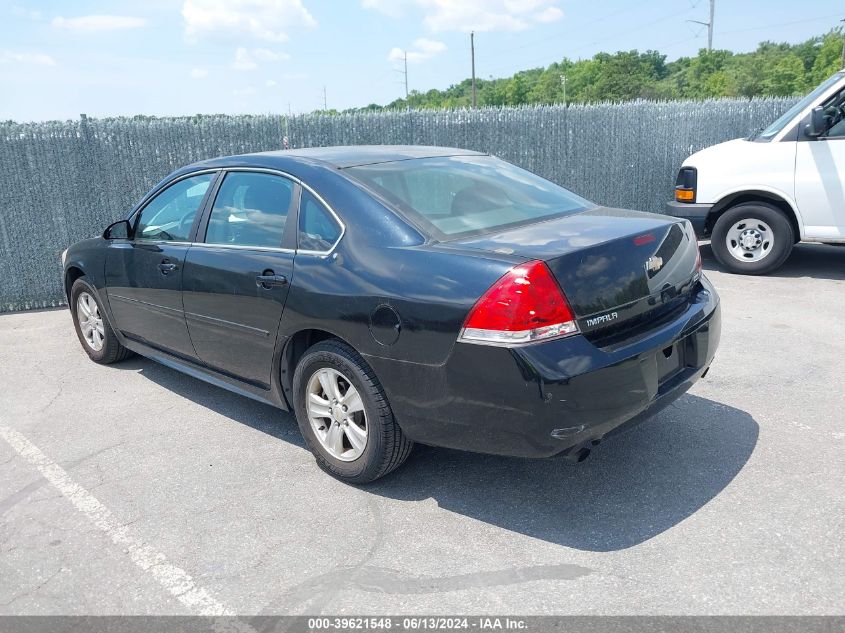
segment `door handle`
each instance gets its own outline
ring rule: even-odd
[[[164,261],[158,265],[158,267],[162,274],[166,275],[174,271],[178,268],[177,264],[168,261]]]
[[[276,274],[271,270],[266,270],[261,274],[256,277],[256,286],[268,289],[285,285],[289,282],[285,276]]]

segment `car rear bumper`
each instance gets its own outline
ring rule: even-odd
[[[720,339],[721,321],[718,295],[704,276],[700,289],[682,313],[671,321],[617,346],[597,347],[581,335],[513,348],[457,343],[445,365],[423,365],[373,357],[367,358],[384,386],[399,425],[410,439],[427,444],[486,453],[530,457],[546,457],[559,454],[572,455],[616,430],[641,422],[679,397],[707,371]]]
[[[705,238],[706,222],[709,214],[713,206],[712,204],[684,203],[674,201],[670,201],[665,204],[664,212],[669,215],[690,221],[696,234],[700,238]]]

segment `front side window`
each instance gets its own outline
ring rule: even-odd
[[[276,248],[281,246],[283,234],[292,198],[293,182],[283,177],[265,173],[232,172],[227,174],[218,192],[209,219],[205,242],[211,244],[255,247]]]
[[[842,75],[838,73],[825,81],[793,106],[767,127],[755,135],[752,135],[749,140],[766,142],[770,141],[778,134],[801,112],[816,101],[825,92],[842,79]]]
[[[489,156],[453,156],[389,162],[348,168],[347,172],[382,197],[400,212],[438,238],[444,239],[460,235],[487,232],[510,226],[531,223],[584,210],[594,205],[566,189],[523,169]]]
[[[323,252],[330,250],[341,236],[342,230],[333,216],[310,192],[303,190],[300,205],[298,248],[302,250],[319,251]]]
[[[143,208],[138,218],[134,234],[136,239],[162,241],[190,241],[190,234],[194,219],[215,174],[202,174],[193,177],[185,178],[168,187]]]
[[[830,127],[827,132],[822,136],[829,138],[845,138],[845,88],[832,99],[824,105],[826,115],[830,123]]]

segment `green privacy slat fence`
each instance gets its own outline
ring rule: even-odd
[[[0,123],[0,312],[62,305],[59,255],[68,244],[100,233],[106,225],[124,215],[150,187],[174,169],[193,161],[217,156],[281,148],[285,134],[293,147],[357,144],[420,144],[450,146],[486,151],[538,173],[602,204],[656,211],[670,195],[676,170],[687,154],[717,142],[746,135],[786,110],[795,100],[789,97],[748,100],[720,100],[697,102],[640,102],[569,106],[538,106],[449,111],[384,112],[341,115],[261,116],[210,116],[182,118],[89,120],[28,124]]]

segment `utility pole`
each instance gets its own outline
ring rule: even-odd
[[[715,0],[710,0],[710,10],[708,26],[708,51],[712,51],[713,43],[714,20],[715,4]]]
[[[845,69],[845,29],[843,29],[843,44],[841,58],[841,63],[840,65],[842,69]],[[845,19],[842,19],[841,22],[845,23]]]
[[[474,32],[471,32],[470,36],[471,44],[471,57],[472,79],[472,108],[475,109],[477,104],[476,91],[475,59],[474,50]]]
[[[686,21],[706,26],[708,29],[708,45],[707,50],[712,52],[713,38],[713,32],[715,5],[715,0],[709,0],[710,11],[709,14],[709,21],[705,22],[696,20],[688,20]]]
[[[403,66],[404,70],[395,68],[392,70],[403,75],[404,84],[405,90],[406,110],[410,112],[409,93],[408,78],[407,55],[407,51],[403,51]]]
[[[327,104],[326,87],[324,84],[323,89],[323,110],[327,112]]]
[[[563,91],[563,102],[566,107],[567,104],[566,89],[566,85],[567,79],[565,74],[561,74],[560,77],[561,82]]]

